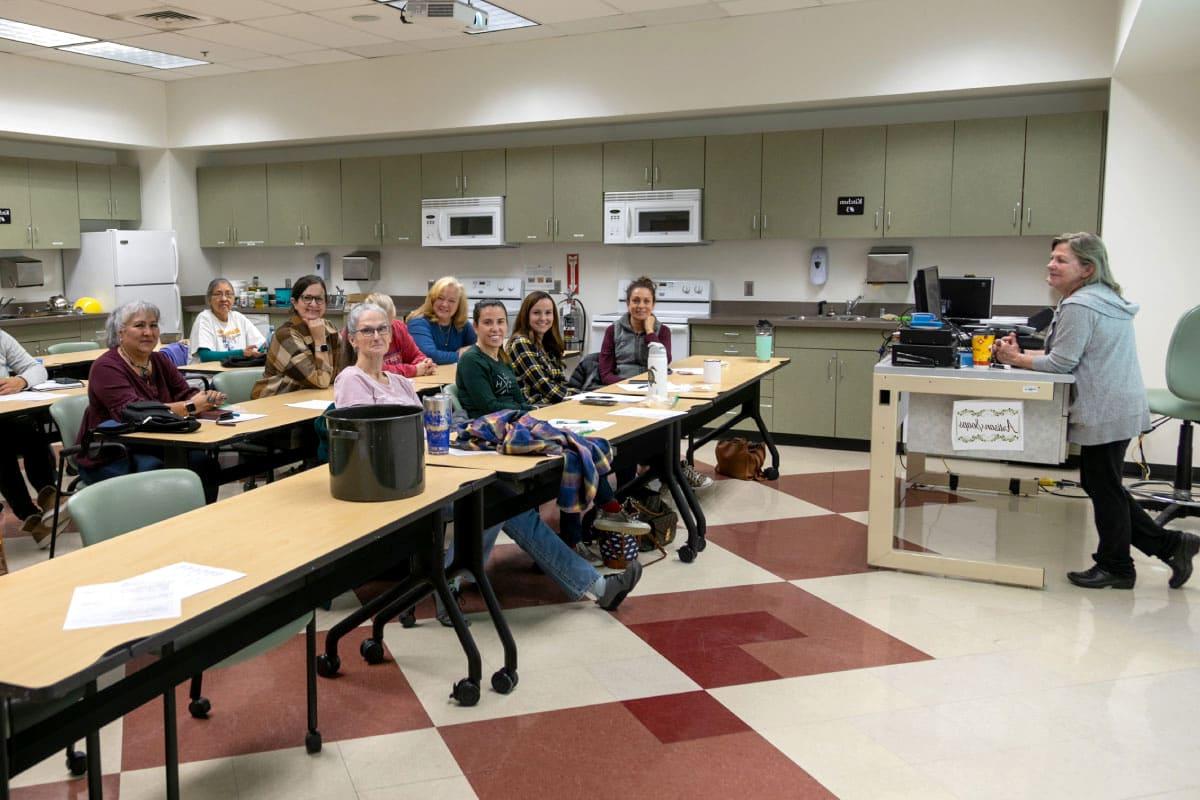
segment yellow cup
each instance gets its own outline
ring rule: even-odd
[[[974,364],[981,366],[989,364],[992,356],[992,349],[995,339],[994,334],[977,334],[972,337],[972,354]]]

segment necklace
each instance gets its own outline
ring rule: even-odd
[[[139,364],[133,361],[132,357],[127,354],[123,348],[118,348],[118,351],[127,364],[138,371],[143,379],[147,379],[151,372],[150,362],[149,358],[144,364]]]
[[[440,342],[442,350],[448,350],[450,346],[450,342],[453,330],[453,324],[443,326],[439,323],[435,323],[439,333],[443,335]]]

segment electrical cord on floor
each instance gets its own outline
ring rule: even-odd
[[[1066,479],[1057,479],[1043,478],[1038,480],[1039,494],[1046,494],[1075,499],[1088,499],[1086,493],[1082,493],[1078,494],[1053,491],[1052,488],[1079,488],[1080,484],[1078,482]]]

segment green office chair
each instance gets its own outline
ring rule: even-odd
[[[53,355],[99,349],[102,346],[93,341],[80,341],[78,342],[64,342],[52,344],[47,347],[47,353]]]
[[[1159,511],[1156,522],[1164,526],[1176,518],[1200,515],[1200,496],[1192,490],[1193,448],[1193,423],[1200,422],[1200,343],[1200,305],[1187,311],[1176,325],[1170,341],[1166,361],[1167,389],[1153,388],[1147,391],[1150,413],[1181,420],[1174,481],[1144,481],[1131,484],[1130,489],[1143,505]]]
[[[128,532],[204,506],[205,502],[203,487],[196,473],[183,469],[161,469],[153,471],[114,477],[84,488],[70,498],[69,507],[86,547]],[[218,663],[215,667],[231,666],[259,655],[290,639],[302,629],[306,632],[306,656],[308,711],[308,729],[304,744],[309,753],[318,753],[322,745],[321,735],[317,728],[317,707],[315,663],[316,643],[315,613],[310,612]],[[242,613],[232,613],[196,632],[183,636],[175,644],[178,649],[200,638],[211,635],[214,629],[230,627],[237,624],[238,619],[259,603],[252,602],[242,609]],[[202,696],[202,674],[191,679],[189,713],[197,719],[205,719],[211,709],[211,702]],[[168,713],[173,724],[174,691],[168,693]]]
[[[246,368],[244,369],[233,369],[215,374],[212,381],[212,388],[225,394],[229,403],[239,403],[249,401],[254,384],[264,375],[264,368]]]
[[[468,416],[460,401],[457,384],[451,383],[445,385],[443,388],[444,393],[449,397],[450,405],[451,419],[455,422],[468,419]]]

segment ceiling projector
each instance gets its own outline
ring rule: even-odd
[[[411,23],[419,18],[433,24],[453,29],[463,26],[475,29],[487,28],[488,12],[473,7],[466,2],[458,0],[407,0],[407,2],[392,2],[387,5],[400,9],[404,22]]]

